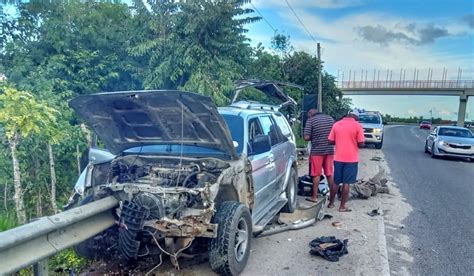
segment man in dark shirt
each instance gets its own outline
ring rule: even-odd
[[[316,114],[307,120],[304,130],[304,140],[311,141],[311,150],[309,159],[311,167],[311,175],[313,178],[313,194],[311,199],[307,199],[308,201],[317,202],[318,192],[320,177],[324,173],[330,187],[334,186],[333,173],[333,163],[334,147],[329,144],[328,137],[334,123],[334,119],[330,116],[322,113],[317,112],[317,110],[311,110],[308,112],[313,112]]]

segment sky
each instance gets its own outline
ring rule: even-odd
[[[392,71],[392,80],[400,79],[401,69],[405,69],[405,79],[413,79],[415,69],[419,71],[417,79],[427,79],[429,70],[433,71],[432,80],[442,80],[444,67],[447,71],[447,79],[456,79],[461,68],[461,79],[474,80],[474,1],[470,0],[294,0],[253,0],[248,7],[256,10],[255,15],[261,14],[265,19],[247,26],[252,45],[256,45],[260,42],[269,49],[274,30],[289,36],[295,50],[302,50],[316,55],[316,42],[321,42],[321,55],[326,71],[341,81],[343,72],[347,81],[350,70],[357,73],[355,79],[361,79],[364,71],[368,71],[368,80],[372,80],[374,70],[381,70],[380,79],[386,79],[387,70]],[[350,96],[353,100],[354,106],[402,117],[417,116],[430,116],[429,110],[433,110],[433,116],[448,119],[457,119],[458,97],[422,96]],[[468,101],[468,119],[474,120],[474,97]],[[298,18],[293,14],[292,7]]]

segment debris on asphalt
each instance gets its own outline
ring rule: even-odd
[[[353,187],[350,191],[349,197],[352,199],[356,198],[367,199],[371,197],[371,196],[375,196],[379,193],[389,193],[388,180],[384,177],[385,171],[381,169],[375,176],[367,180],[360,179],[357,183],[353,185]]]
[[[426,214],[425,211],[424,211],[420,209],[418,211],[423,214]]]
[[[333,236],[323,236],[312,240],[309,244],[310,248],[310,254],[315,256],[319,256],[327,260],[332,262],[336,262],[344,255],[348,254],[347,245],[348,247],[348,239],[340,240]]]
[[[383,159],[381,157],[375,156],[370,159],[372,161],[380,161]]]
[[[319,217],[320,222],[322,220],[328,219],[332,219],[333,217],[333,215],[327,214],[322,214],[320,218]]]
[[[333,221],[332,226],[337,227],[338,227],[338,228],[342,226],[342,223],[340,222],[334,222]]]
[[[400,229],[404,229],[405,227],[406,226],[402,225],[401,224]]]
[[[434,249],[431,249],[433,252],[439,255],[439,252]]]
[[[368,215],[372,217],[377,216],[383,215],[383,212],[377,208],[378,209],[373,209],[372,211],[367,213]]]
[[[293,240],[290,238],[288,238],[288,241],[291,242]]]

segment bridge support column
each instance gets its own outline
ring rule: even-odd
[[[457,124],[458,126],[463,127],[465,122],[466,112],[468,97],[469,96],[463,95],[459,97],[461,98],[460,99],[458,113],[458,117]]]

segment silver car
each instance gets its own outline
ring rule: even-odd
[[[430,153],[433,158],[440,156],[446,156],[462,158],[466,158],[474,162],[474,135],[469,129],[461,127],[449,126],[440,126],[433,129],[433,130],[426,139],[425,146],[425,152]]]
[[[175,91],[131,91],[80,96],[71,101],[70,105],[83,120],[91,126],[110,152],[95,149],[90,152],[90,162],[79,179],[69,203],[70,207],[82,197],[83,204],[111,195],[120,200],[120,206],[116,211],[117,225],[75,247],[80,255],[93,259],[113,258],[131,261],[141,257],[158,257],[165,254],[172,256],[171,261],[176,265],[179,255],[192,256],[208,253],[212,269],[217,273],[229,275],[239,274],[244,268],[249,256],[252,234],[261,231],[280,211],[291,212],[296,208],[297,171],[295,138],[285,117],[273,107],[240,102],[228,107],[217,109],[209,97],[187,92]]]

